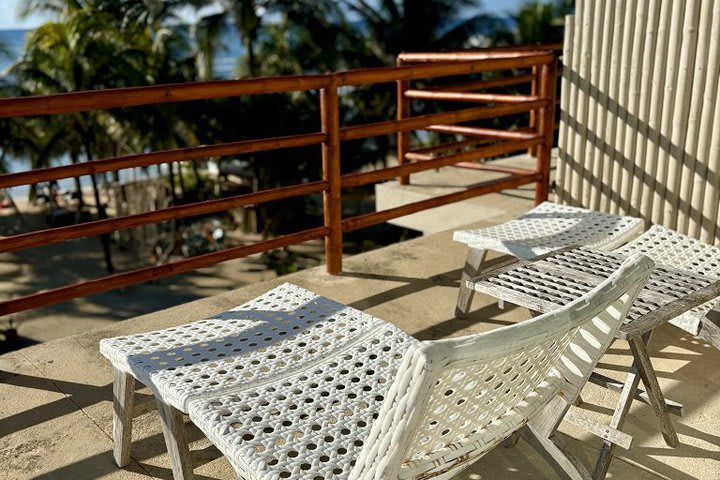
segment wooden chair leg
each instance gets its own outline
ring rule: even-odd
[[[592,478],[587,470],[577,458],[569,451],[561,440],[553,433],[549,438],[537,431],[531,425],[527,425],[520,432],[522,437],[534,448],[545,456],[559,477],[568,478],[572,480],[590,480]]]
[[[134,400],[134,394],[135,380],[133,376],[114,368],[113,393],[113,454],[116,464],[121,468],[127,466],[130,462],[130,457]]]
[[[173,473],[174,480],[192,480],[194,477],[191,458],[187,441],[185,436],[184,423],[182,413],[176,409],[158,400],[157,402],[164,436]]]
[[[569,478],[573,480],[591,480],[590,473],[574,455],[567,449],[562,441],[556,436],[556,429],[565,416],[571,404],[565,399],[558,396],[553,399],[544,409],[541,413],[528,423],[520,432],[524,439],[539,452],[544,453],[548,460],[560,477]]]
[[[467,280],[478,275],[482,264],[487,254],[487,250],[468,247],[468,253],[461,277],[459,290],[455,313],[455,318],[464,318],[468,312],[474,295],[474,291],[466,286]]]
[[[669,416],[668,409],[648,353],[646,347],[646,343],[641,339],[631,339],[629,342],[630,348],[637,362],[638,372],[647,392],[651,405],[660,423],[661,430],[667,446],[675,447],[680,443],[672,421]]]
[[[634,362],[629,371],[616,408],[610,423],[610,427],[616,429],[622,428],[623,423],[631,405],[640,380],[637,371],[636,361]],[[602,480],[606,477],[615,449],[615,444],[606,440],[601,448],[592,476],[594,480]]]

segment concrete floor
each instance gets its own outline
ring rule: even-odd
[[[392,322],[419,338],[430,339],[478,332],[530,317],[526,310],[518,308],[498,309],[496,303],[486,297],[475,298],[473,313],[465,320],[453,319],[453,309],[465,248],[451,241],[451,232],[443,232],[345,259],[343,275],[331,277],[320,267],[221,294],[0,356],[0,479],[123,479],[172,478],[157,415],[153,412],[137,418],[134,426],[133,458],[129,467],[121,470],[114,465],[111,453],[112,380],[110,366],[97,351],[100,338],[156,329],[200,319],[241,303],[284,281],[289,281]],[[685,417],[674,418],[681,444],[669,449],[663,442],[650,406],[637,403],[632,407],[624,430],[636,438],[630,451],[619,450],[607,478],[620,479],[720,479],[720,363],[720,353],[669,325],[658,329],[651,352],[661,385],[668,397],[685,404]],[[557,477],[541,457],[521,440],[515,448],[497,448],[457,478],[464,479],[549,479]],[[232,479],[234,473],[216,449],[191,425],[189,435],[198,479]],[[618,395],[590,384],[583,392],[584,403],[580,408],[606,423]],[[594,462],[599,442],[596,438],[563,423],[571,450],[588,466]],[[600,366],[603,373],[621,379],[631,359],[626,345],[618,341],[603,358]],[[485,196],[494,208],[504,208],[508,218],[531,208],[526,191]]]

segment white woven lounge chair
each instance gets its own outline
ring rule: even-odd
[[[156,395],[175,478],[192,478],[192,468],[183,433],[181,412],[188,412],[192,421],[220,448],[243,479],[336,479],[451,478],[524,425],[574,478],[590,478],[586,471],[565,457],[552,434],[611,340],[652,269],[652,261],[638,254],[598,288],[560,310],[522,323],[475,336],[421,343],[390,324],[287,283],[242,306],[208,320],[157,332],[102,340],[101,349],[116,369],[115,398],[116,460],[129,457],[129,424],[123,422],[132,418],[132,401],[128,396],[135,378],[150,386]]]
[[[639,253],[649,256],[659,265],[682,269],[706,276],[714,280],[720,278],[720,249],[662,226],[655,225],[638,238],[615,250],[625,255]],[[687,311],[669,322],[691,334],[700,337],[720,350],[720,300],[716,299],[700,306]]]
[[[501,224],[485,228],[456,231],[453,236],[454,241],[466,244],[468,248],[467,258],[463,269],[455,314],[457,318],[463,318],[467,313],[473,298],[473,290],[468,288],[466,284],[468,279],[478,275],[488,250],[509,254],[524,260],[562,248],[574,245],[582,245],[607,250],[612,250],[640,234],[644,229],[644,220],[634,217],[613,215],[549,202],[545,202],[517,218]]]

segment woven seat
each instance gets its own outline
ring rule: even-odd
[[[135,379],[147,385],[162,404],[187,414],[189,401],[215,395],[241,384],[247,386],[265,382],[289,371],[306,369],[337,351],[344,351],[361,341],[380,342],[393,355],[401,355],[413,339],[395,327],[364,313],[330,300],[291,284],[284,284],[253,300],[231,310],[207,319],[176,327],[151,332],[100,340],[100,351],[112,364],[115,371],[114,396],[114,415],[115,459],[118,466],[125,466],[129,461],[131,426],[134,405],[132,395]],[[293,338],[292,349],[285,343],[286,338]]]
[[[637,253],[641,253],[647,255],[660,265],[681,269],[705,276],[710,280],[720,279],[720,249],[702,242],[659,225],[655,225],[639,237],[615,251],[625,256]],[[718,305],[718,298],[700,306],[687,311],[669,322],[694,335],[700,335],[702,328],[713,328],[714,333],[703,339],[713,342],[716,347],[720,349],[720,338],[716,338],[718,329],[715,323],[710,324],[707,316],[710,311],[716,309]]]
[[[164,400],[186,407],[191,420],[217,445],[243,479],[350,479],[451,478],[525,424],[545,448],[559,452],[553,432],[612,338],[653,266],[649,259],[636,256],[601,286],[566,307],[527,322],[468,337],[427,342],[419,342],[386,322],[288,284],[222,316],[256,322],[262,317],[280,335],[232,356],[191,361],[191,365],[159,364],[163,356],[143,348],[125,360],[131,372],[148,381],[157,395],[175,478],[191,478],[192,473],[178,409],[165,405]],[[187,368],[179,378],[201,373],[192,370],[198,362],[225,371],[242,364],[252,372],[247,381],[237,376],[234,384],[213,385],[211,392],[188,391],[179,383],[166,380],[163,369]],[[107,340],[103,345],[127,345],[127,338]],[[217,343],[230,343],[234,333],[218,335]],[[190,336],[189,341],[211,346],[208,340]],[[293,333],[284,327],[305,323]],[[241,326],[240,338],[248,338],[248,330]],[[144,334],[146,339],[155,340],[160,335]],[[177,341],[168,352],[177,355]],[[541,414],[544,421],[533,424],[533,419]],[[574,462],[562,462],[565,468],[574,468]],[[199,324],[176,328],[183,332]],[[131,346],[138,349],[136,335]],[[574,473],[588,479],[587,472]]]
[[[644,220],[634,217],[613,215],[549,202],[545,202],[517,218],[501,224],[485,228],[459,231],[454,232],[453,239],[468,246],[468,254],[460,283],[456,312],[458,319],[463,317],[467,314],[474,292],[466,287],[467,280],[478,275],[488,249],[511,255],[521,259],[528,259],[558,249],[574,245],[583,245],[606,250],[612,250],[640,234],[644,229]]]

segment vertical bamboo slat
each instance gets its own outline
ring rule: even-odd
[[[628,215],[637,215],[637,208],[630,203],[632,187],[636,180],[635,162],[637,159],[635,155],[638,126],[640,91],[643,87],[641,81],[642,64],[645,52],[645,44],[646,26],[648,22],[648,6],[646,0],[639,0],[635,7],[636,23],[633,34],[632,47],[632,53],[629,59],[629,86],[625,108],[626,116],[624,122],[624,142],[619,148],[624,166],[620,184],[620,198],[619,213]]]
[[[585,144],[585,176],[588,186],[583,190],[582,205],[591,206],[593,194],[599,187],[600,181],[596,176],[600,162],[598,157],[596,132],[598,132],[597,113],[599,109],[600,95],[596,91],[599,87],[602,68],[602,49],[597,47],[602,44],[603,33],[602,24],[603,2],[595,2],[593,8],[587,8],[588,11],[592,10],[592,21],[591,38],[589,44],[589,57],[590,61],[589,72],[590,87],[588,93],[588,112],[584,138]]]
[[[676,102],[677,86],[680,64],[680,54],[682,43],[682,22],[684,10],[682,1],[674,1],[672,5],[671,25],[668,48],[665,55],[665,59],[667,72],[665,78],[663,97],[663,108],[659,132],[657,138],[659,149],[653,194],[653,206],[650,219],[653,223],[664,224],[664,203],[668,190],[667,186],[671,144],[670,132],[673,126]]]
[[[680,183],[683,165],[684,155],[689,147],[687,139],[693,83],[697,81],[695,67],[696,53],[698,49],[697,41],[700,0],[687,0],[685,4],[684,19],[681,37],[682,41],[674,110],[672,128],[668,133],[670,137],[669,156],[666,185],[667,191],[664,204],[663,224],[673,229],[677,228]]]
[[[687,134],[684,148],[678,160],[681,172],[677,179],[676,190],[676,210],[677,222],[676,229],[689,232],[693,209],[691,202],[694,186],[694,177],[698,164],[698,152],[701,123],[706,84],[711,82],[711,75],[708,69],[710,42],[697,41],[700,38],[710,38],[711,30],[711,24],[705,19],[712,18],[712,2],[704,1],[701,6],[697,23],[696,53],[694,78],[687,125]]]
[[[562,63],[563,61],[562,76],[562,87],[560,90],[561,99],[560,110],[560,124],[558,144],[558,159],[555,195],[555,201],[560,203],[569,198],[569,185],[572,167],[571,158],[569,154],[569,143],[572,136],[569,131],[570,115],[571,82],[573,49],[574,41],[566,41],[563,46]],[[567,39],[574,39],[574,16],[567,16],[565,19],[565,35]]]
[[[643,215],[642,197],[646,184],[651,178],[647,170],[653,166],[654,162],[648,160],[648,140],[650,133],[650,116],[653,94],[653,76],[656,66],[661,69],[662,61],[657,57],[658,47],[663,42],[659,42],[660,5],[662,0],[650,0],[648,7],[644,54],[642,61],[640,97],[638,111],[638,123],[635,141],[635,178],[632,184],[629,202],[634,208],[633,212],[639,216]]]
[[[599,77],[595,126],[597,130],[593,135],[595,146],[594,150],[593,175],[593,186],[588,207],[595,210],[600,210],[602,194],[607,188],[607,182],[603,176],[607,165],[605,161],[605,130],[607,123],[608,99],[608,87],[610,75],[610,65],[612,48],[614,37],[614,30],[612,26],[614,19],[614,10],[612,2],[598,2],[598,5],[602,5],[603,9],[599,15],[600,19],[598,31],[596,32],[597,44],[601,45],[600,51],[601,55],[599,67]]]
[[[623,179],[630,175],[629,159],[625,158],[623,149],[625,144],[626,129],[629,88],[631,81],[631,67],[634,47],[634,32],[639,26],[636,21],[637,0],[628,0],[625,7],[622,34],[622,43],[623,49],[620,64],[616,117],[617,117],[615,139],[611,152],[613,165],[611,214],[621,214]]]
[[[703,97],[700,132],[696,166],[694,170],[693,189],[690,202],[692,207],[688,232],[691,236],[707,241],[712,241],[714,236],[717,245],[720,232],[714,234],[710,231],[717,222],[717,210],[712,217],[705,217],[712,214],[713,198],[715,206],[720,200],[720,188],[718,177],[720,173],[718,169],[720,152],[711,150],[711,142],[717,142],[720,129],[720,100],[717,95],[720,88],[720,2],[714,2],[710,16],[701,15],[711,27],[708,44],[709,48],[709,58],[707,72],[708,79]],[[708,196],[706,208],[706,191]]]
[[[708,157],[707,164],[708,169],[705,177],[706,187],[701,210],[703,218],[702,220],[703,224],[701,232],[700,239],[706,242],[720,246],[720,228],[718,225],[718,218],[720,199],[720,133],[720,101],[716,100],[714,116],[712,123],[709,127],[712,137],[712,141]]]
[[[608,99],[608,110],[602,140],[605,146],[603,156],[604,169],[602,182],[604,188],[601,194],[601,211],[612,211],[613,193],[613,175],[616,170],[614,162],[614,153],[618,119],[618,100],[620,84],[619,80],[623,53],[623,29],[625,18],[625,0],[619,0],[615,5],[613,19],[613,39],[607,95]]]
[[[577,170],[577,162],[573,159],[577,158],[575,150],[575,137],[579,135],[576,115],[579,92],[578,84],[580,80],[578,76],[580,61],[580,49],[582,44],[581,29],[578,25],[580,23],[583,5],[578,3],[575,14],[571,17],[573,35],[572,40],[573,44],[568,71],[569,87],[569,97],[568,112],[566,128],[568,130],[566,156],[567,158],[565,183],[568,194],[568,200],[577,205],[579,201],[574,194],[577,188],[575,184],[580,181],[575,179],[581,174]]]
[[[575,49],[574,57],[577,61],[579,68],[573,70],[578,73],[573,87],[578,90],[575,108],[572,112],[574,119],[574,146],[572,156],[574,160],[573,165],[574,174],[571,192],[573,198],[578,204],[582,204],[583,192],[585,185],[585,139],[587,131],[587,113],[590,96],[589,66],[590,53],[592,49],[590,43],[591,39],[592,13],[591,5],[585,5],[578,3],[576,28],[580,38],[580,45]]]
[[[645,95],[650,95],[650,113],[648,119],[648,135],[646,141],[646,161],[644,189],[640,205],[640,213],[649,225],[652,215],[655,197],[654,192],[658,167],[658,158],[660,150],[660,136],[664,102],[663,99],[665,94],[664,85],[667,72],[667,61],[665,57],[670,40],[672,16],[672,3],[661,0],[660,15],[658,23],[658,38],[657,47],[654,55],[658,59],[653,69],[653,79],[649,86],[650,91]]]

